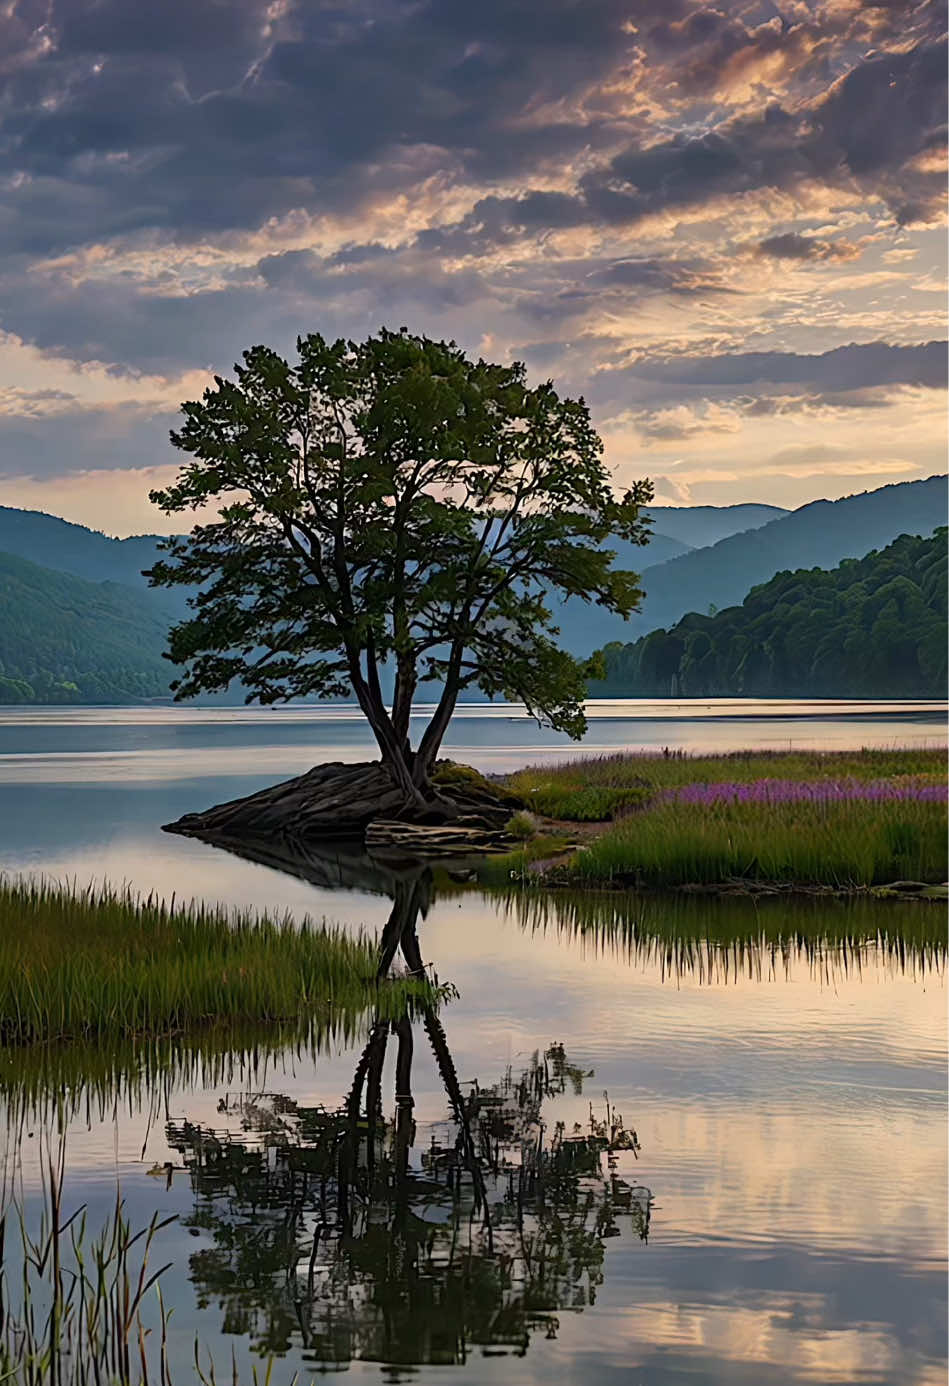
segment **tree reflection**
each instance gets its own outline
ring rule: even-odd
[[[212,1241],[191,1256],[190,1269],[202,1306],[221,1301],[225,1331],[249,1335],[259,1352],[283,1354],[299,1339],[307,1362],[326,1365],[362,1360],[402,1364],[459,1364],[474,1349],[524,1353],[536,1331],[556,1338],[560,1312],[591,1305],[603,1277],[605,1242],[626,1227],[646,1241],[652,1200],[648,1189],[626,1182],[618,1172],[620,1154],[638,1152],[638,1138],[609,1103],[571,1129],[545,1112],[563,1093],[580,1094],[588,1075],[570,1063],[561,1044],[535,1055],[521,1073],[509,1071],[490,1086],[460,1083],[440,1018],[427,1006],[417,1015],[376,1021],[359,1056],[350,1090],[338,1110],[302,1106],[275,1094],[222,1101],[222,1129],[170,1122],[167,1135],[191,1176],[196,1208],[187,1225]],[[380,946],[380,972],[387,973],[399,953],[410,973],[423,970],[416,923],[426,906],[430,879],[423,869],[400,880]],[[419,1146],[414,1118],[413,1077],[423,1035],[444,1087],[450,1116]],[[387,1057],[395,1079],[390,1116],[383,1096]]]

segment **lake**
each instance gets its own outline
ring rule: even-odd
[[[380,933],[407,889],[422,957],[458,995],[398,1036],[366,1017],[353,1028],[280,1050],[253,1036],[240,1054],[169,1048],[146,1058],[89,1054],[42,1062],[5,1052],[0,1086],[8,1178],[34,1212],[56,1094],[66,1099],[66,1212],[85,1204],[90,1227],[106,1216],[119,1184],[133,1227],[175,1213],[152,1252],[172,1314],[168,1340],[175,1381],[194,1381],[194,1338],[228,1381],[233,1357],[243,1382],[273,1354],[273,1386],[336,1369],[387,1381],[518,1383],[940,1383],[946,1380],[946,954],[942,915],[915,902],[707,899],[475,891],[445,871],[376,871],[356,854],[334,850],[281,871],[159,830],[162,823],[327,761],[367,758],[371,745],[351,709],[0,709],[0,870],[28,871],[322,918]],[[742,749],[945,744],[945,705],[710,702],[597,703],[583,754],[626,748]],[[579,752],[508,707],[468,707],[457,717],[444,753],[492,773]],[[343,1195],[320,1163],[348,1096],[367,1083],[381,1127],[360,1126],[360,1158],[370,1175],[352,1184],[349,1236],[331,1235]],[[454,1166],[457,1100],[476,1113],[485,1183],[472,1192]]]

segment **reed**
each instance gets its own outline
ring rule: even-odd
[[[570,873],[580,881],[609,883],[617,881],[648,886],[678,886],[693,883],[720,884],[735,880],[825,885],[840,888],[869,887],[902,879],[933,883],[946,879],[946,804],[923,798],[869,799],[826,797],[796,799],[714,798],[700,805],[673,797],[609,827],[598,838],[574,854]]]
[[[912,777],[934,783],[945,781],[946,755],[941,750],[888,748],[843,752],[740,752],[710,756],[678,753],[619,753],[570,761],[557,765],[528,767],[509,776],[506,785],[534,811],[556,819],[578,821],[606,821],[636,809],[663,790],[684,786],[720,782],[743,783],[768,779],[788,781],[894,781]]]
[[[0,1041],[6,1044],[84,1040],[97,1041],[180,1034],[195,1029],[248,1025],[285,1026],[321,1022],[341,1011],[360,1012],[368,1006],[402,1008],[413,996],[431,993],[425,982],[375,983],[374,946],[366,934],[351,935],[313,920],[230,912],[218,906],[193,904],[183,907],[106,886],[78,890],[45,880],[0,878]]]
[[[83,1205],[67,1216],[64,1206],[65,1138],[60,1110],[58,1139],[49,1131],[41,1131],[39,1213],[28,1217],[24,1198],[11,1196],[5,1188],[0,1208],[0,1382],[12,1386],[172,1386],[183,1379],[173,1370],[169,1350],[169,1323],[173,1311],[166,1306],[159,1283],[173,1263],[159,1261],[163,1229],[177,1221],[177,1214],[162,1218],[156,1213],[140,1231],[132,1231],[118,1185],[114,1205],[98,1231],[91,1231]],[[212,1357],[197,1339],[194,1344],[194,1370],[186,1378],[210,1386],[240,1380],[235,1359],[219,1378]],[[247,1386],[265,1386],[272,1382],[273,1358],[260,1367],[252,1366]],[[287,1385],[294,1386],[300,1378],[294,1372]]]

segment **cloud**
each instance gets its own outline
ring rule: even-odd
[[[668,499],[684,505],[692,504],[692,495],[690,486],[684,481],[663,475],[659,475],[652,478],[656,498],[659,502],[664,499]]]
[[[685,214],[726,200],[764,192],[802,196],[811,188],[822,187],[881,200],[898,223],[934,220],[943,214],[943,176],[940,167],[919,163],[920,157],[945,147],[946,44],[940,39],[905,52],[872,55],[834,82],[819,98],[792,109],[773,102],[762,111],[730,117],[700,134],[682,133],[650,143],[633,143],[605,164],[583,173],[575,192],[528,191],[513,197],[490,196],[478,202],[460,226],[436,236],[433,243],[460,254],[467,243],[471,252],[551,229],[585,225],[630,226],[664,214]]]
[[[860,253],[859,247],[846,240],[831,241],[792,232],[769,236],[758,243],[757,250],[763,256],[790,261],[845,261],[857,258]]]
[[[646,445],[651,443],[690,439],[713,434],[730,434],[739,432],[741,428],[741,419],[735,411],[723,409],[713,404],[704,404],[697,410],[681,405],[671,408],[653,411],[644,411],[621,416],[624,423],[633,425]]]
[[[255,340],[288,352],[301,330],[360,337],[384,324],[457,338],[467,350],[526,359],[533,375],[586,395],[616,448],[740,448],[757,425],[781,440],[827,423],[885,423],[906,393],[945,386],[944,347],[914,340],[942,332],[932,297],[944,247],[922,224],[942,215],[945,108],[944,10],[932,0],[791,0],[781,8],[671,0],[548,0],[541,17],[531,0],[486,0],[480,4],[359,0],[337,7],[289,0],[181,0],[137,7],[126,0],[22,0],[0,7],[0,352],[17,368],[0,395],[1,468],[50,477],[85,471],[94,487],[111,468],[163,465],[170,410],[201,384],[180,385],[183,371],[225,370]]]
[[[897,345],[879,342],[841,346],[822,353],[756,352],[664,359],[643,359],[614,374],[611,389],[615,392],[618,378],[631,378],[684,387],[739,388],[757,384],[776,385],[807,384],[822,392],[863,390],[876,386],[898,385],[945,388],[947,381],[947,343],[933,341],[917,345]]]
[[[6,495],[6,483],[12,478],[42,480],[84,471],[111,472],[134,467],[165,466],[177,462],[167,434],[180,421],[176,412],[144,411],[136,405],[89,408],[68,407],[68,401],[60,401],[63,407],[50,410],[22,410],[16,414],[0,413],[0,479]]]

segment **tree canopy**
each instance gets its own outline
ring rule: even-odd
[[[154,585],[201,586],[190,602],[194,614],[171,629],[169,658],[185,667],[174,688],[179,699],[241,680],[251,701],[356,695],[392,776],[412,797],[425,798],[434,760],[460,693],[468,687],[523,702],[532,714],[574,737],[583,735],[586,665],[560,648],[547,593],[579,597],[627,617],[641,599],[635,573],[611,570],[610,537],[646,544],[649,530],[638,509],[652,498],[649,482],[641,482],[616,495],[585,402],[561,397],[550,382],[530,388],[524,367],[471,360],[455,345],[400,332],[381,331],[360,343],[309,335],[299,339],[293,364],[263,345],[246,352],[232,379],[217,377],[200,402],[188,402],[172,443],[189,456],[172,486],[151,496],[166,514],[214,505],[216,517],[165,544],[168,555],[147,574]],[[413,701],[420,681],[437,681],[443,691],[417,746],[409,740]],[[382,666],[395,673],[391,703],[382,696]]]
[[[926,538],[903,535],[881,551],[846,560],[830,571],[818,568],[782,572],[749,592],[742,605],[709,614],[690,613],[669,630],[659,629],[633,643],[608,645],[603,652],[607,676],[590,687],[593,694],[663,696],[944,697],[947,671],[946,528]]]

